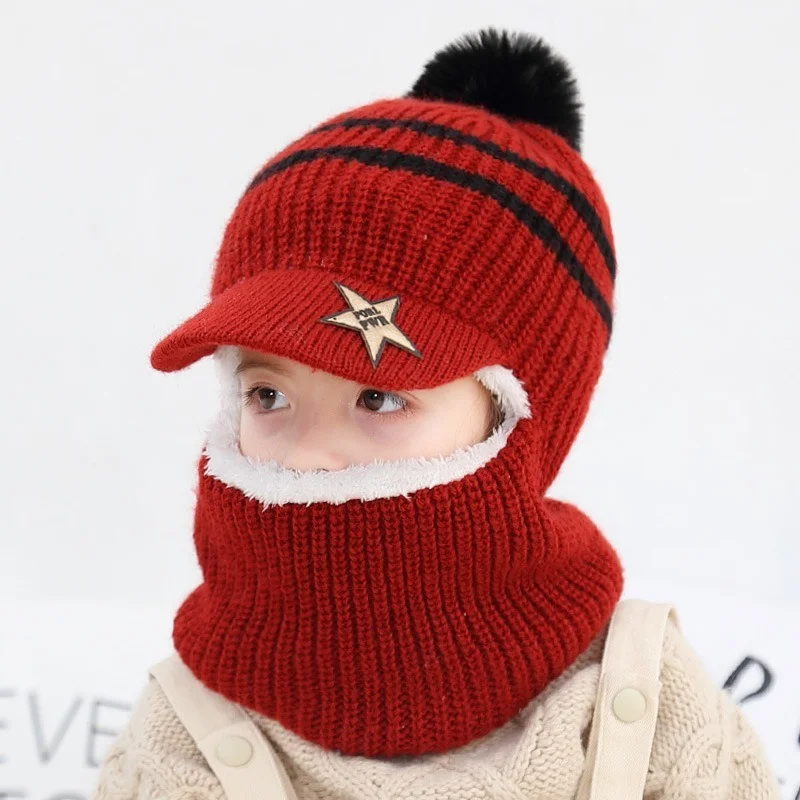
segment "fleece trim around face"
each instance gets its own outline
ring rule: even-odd
[[[352,499],[370,500],[397,495],[405,496],[414,491],[458,480],[474,472],[497,454],[520,419],[530,418],[531,414],[525,390],[510,370],[499,365],[486,366],[474,374],[499,400],[503,421],[486,440],[444,456],[429,458],[409,458],[352,465],[340,470],[299,471],[285,468],[277,461],[255,459],[242,454],[238,444],[241,407],[240,385],[235,370],[239,362],[238,347],[220,347],[214,357],[221,388],[221,409],[208,431],[206,450],[209,474],[229,485],[236,486],[248,497],[267,504],[327,502],[337,504]]]

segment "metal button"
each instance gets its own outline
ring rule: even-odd
[[[612,707],[615,715],[618,719],[624,722],[635,722],[641,719],[645,714],[647,705],[645,696],[639,690],[629,687],[618,692],[614,698]]]
[[[215,749],[216,757],[226,765],[235,767],[242,766],[251,760],[253,753],[253,748],[250,742],[246,739],[239,736],[231,735],[223,738],[219,741]]]

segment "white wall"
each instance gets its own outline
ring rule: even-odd
[[[85,796],[94,776],[89,749],[98,758],[127,715],[111,703],[132,703],[149,665],[169,652],[172,613],[198,579],[190,533],[195,462],[206,423],[216,407],[214,376],[209,362],[166,377],[149,369],[149,350],[158,338],[204,303],[213,256],[226,220],[249,178],[272,153],[334,112],[407,91],[432,53],[462,33],[489,24],[541,34],[573,63],[586,103],[585,153],[610,203],[619,259],[616,327],[607,365],[587,422],[551,494],[576,503],[595,519],[623,555],[631,594],[677,602],[685,628],[720,683],[747,655],[764,662],[775,678],[769,690],[744,705],[767,745],[790,799],[800,786],[800,632],[798,502],[800,297],[798,35],[800,8],[796,2],[691,0],[656,3],[568,1],[340,2],[11,2],[0,2],[0,333],[4,342],[0,524],[0,794],[34,800]],[[762,670],[753,661],[733,690],[739,700],[761,685]]]

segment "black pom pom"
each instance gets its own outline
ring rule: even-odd
[[[425,65],[423,73],[406,96],[421,99],[431,99],[475,105],[510,119],[520,119],[536,123],[564,137],[575,150],[580,151],[582,128],[581,107],[576,82],[566,61],[558,55],[541,39],[527,34],[502,31],[490,27],[473,34],[466,34],[441,50]]]

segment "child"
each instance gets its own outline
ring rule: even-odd
[[[616,553],[591,520],[573,505],[545,497],[586,416],[610,340],[616,267],[609,215],[599,187],[580,155],[581,121],[575,82],[566,63],[539,39],[488,28],[437,52],[407,96],[346,111],[305,134],[269,161],[253,179],[232,214],[217,256],[209,304],[156,345],[150,360],[159,371],[175,371],[213,353],[222,386],[222,406],[199,460],[194,539],[204,579],[176,613],[173,636],[176,654],[156,668],[101,769],[94,800],[203,800],[226,797],[369,798],[515,798],[533,800],[778,800],[778,787],[759,742],[738,708],[714,683],[683,636],[673,609],[621,599],[623,572]]]

